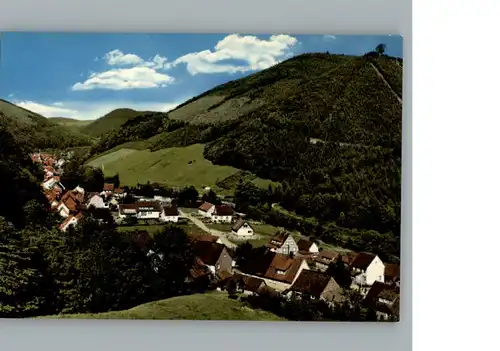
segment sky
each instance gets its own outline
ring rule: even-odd
[[[227,34],[142,34],[32,33],[11,32],[0,35],[0,98],[48,117],[66,117],[78,119],[96,119],[117,108],[130,108],[138,110],[168,111],[184,101],[218,85],[262,70],[301,53],[312,52],[326,52],[350,55],[361,55],[372,50],[380,43],[385,43],[387,55],[402,57],[402,38],[396,35],[368,36],[296,35],[283,34],[259,35],[233,33]]]

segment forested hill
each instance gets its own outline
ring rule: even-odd
[[[17,142],[27,147],[27,149],[39,148],[43,149],[50,148],[64,148],[76,146],[90,145],[91,141],[89,137],[60,125],[55,122],[48,119],[41,115],[23,108],[4,100],[0,99],[0,128],[9,132],[15,138]]]
[[[309,227],[310,233],[341,245],[347,245],[355,249],[399,255],[401,179],[402,77],[401,59],[375,55],[359,57],[323,54],[304,54],[290,59],[268,69],[217,87],[188,101],[169,113],[148,114],[129,120],[119,130],[104,136],[100,144],[93,149],[95,154],[131,140],[149,140],[152,150],[201,143],[205,144],[204,157],[216,164],[233,166],[281,183],[281,187],[261,193],[258,189],[241,186],[235,195],[242,209],[257,216],[272,213],[269,209],[272,203],[279,203],[280,207],[304,217],[311,217],[318,225]]]
[[[98,136],[103,135],[121,127],[125,123],[129,120],[134,118],[147,112],[134,111],[133,109],[121,108],[112,111],[102,117],[97,119],[91,123],[85,126],[82,130],[85,133],[94,136]]]

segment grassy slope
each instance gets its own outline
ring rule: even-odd
[[[269,321],[279,321],[283,319],[271,313],[260,310],[256,310],[246,306],[240,301],[229,299],[227,293],[211,292],[213,293],[199,294],[176,297],[144,304],[125,311],[118,311],[95,314],[82,314],[64,315],[45,317],[46,318],[100,319],[145,319],[168,320],[246,320]]]
[[[83,128],[82,127],[82,131],[90,135],[97,136],[107,133],[115,129],[117,129],[126,122],[131,119],[136,117],[144,112],[137,111],[130,109],[117,109],[94,121]]]
[[[123,185],[134,186],[138,183],[155,182],[171,186],[182,186],[193,185],[200,189],[206,186],[216,188],[221,193],[232,193],[232,191],[218,189],[215,184],[217,180],[222,180],[239,172],[237,168],[214,165],[203,157],[203,144],[197,144],[186,147],[164,149],[153,152],[147,149],[147,142],[130,142],[112,149],[90,160],[87,164],[94,167],[104,167],[104,176],[112,176],[117,173],[120,175],[120,180]],[[269,182],[256,177],[254,183],[261,186],[266,186]]]
[[[49,119],[49,120],[63,126],[73,128],[81,128],[86,126],[94,122],[93,120],[78,120],[70,118],[62,117],[53,117]]]

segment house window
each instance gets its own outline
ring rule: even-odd
[[[276,273],[280,275],[283,275],[287,272],[282,270],[281,270],[277,270]]]
[[[248,230],[248,233],[252,233],[252,231],[250,230]]]

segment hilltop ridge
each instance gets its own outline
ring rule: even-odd
[[[91,144],[91,139],[79,132],[58,124],[39,114],[2,99],[0,99],[0,127],[10,132],[19,143],[34,148],[62,148],[76,146],[83,146]]]

